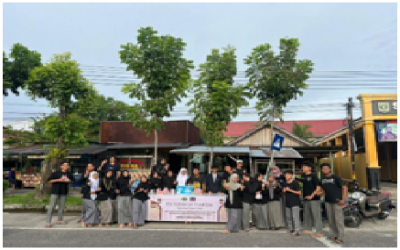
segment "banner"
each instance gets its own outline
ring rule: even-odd
[[[227,218],[226,209],[224,205],[226,197],[225,195],[165,195],[151,194],[150,199],[147,204],[148,208],[147,221],[179,221],[183,222],[187,221],[192,222],[226,222]]]
[[[396,142],[397,140],[397,121],[387,121],[385,122],[376,122],[375,121],[378,134],[378,142]]]

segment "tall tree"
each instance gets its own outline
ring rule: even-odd
[[[3,50],[3,96],[8,96],[9,92],[10,91],[18,96],[19,94],[19,88],[23,87],[26,81],[29,77],[30,72],[36,67],[41,66],[41,56],[39,52],[29,50],[29,49],[21,44],[18,43],[14,44],[8,58],[6,53]]]
[[[157,162],[158,149],[158,131],[164,128],[163,118],[169,116],[176,103],[181,101],[181,98],[186,97],[186,91],[190,82],[190,70],[193,69],[193,62],[184,58],[183,55],[186,45],[181,38],[176,38],[169,35],[162,36],[158,36],[156,31],[149,27],[144,28],[140,28],[138,32],[137,44],[128,43],[121,46],[120,56],[121,62],[127,64],[127,71],[131,70],[141,81],[137,83],[124,84],[122,91],[130,96],[131,99],[135,98],[140,102],[133,105],[130,109],[130,117],[135,127],[145,130],[148,136],[153,132],[155,139],[154,161]]]
[[[311,125],[307,124],[297,124],[295,121],[293,124],[292,130],[293,134],[297,135],[298,137],[302,138],[307,141],[311,141],[311,138],[314,136],[312,132],[308,130],[311,128]]]
[[[78,66],[77,62],[71,59],[71,54],[68,52],[62,54],[54,55],[50,62],[45,65],[33,69],[28,80],[25,85],[26,94],[34,100],[38,98],[43,98],[49,102],[49,106],[58,109],[58,116],[51,116],[46,120],[45,129],[45,135],[50,143],[54,145],[45,160],[42,169],[40,187],[36,194],[36,198],[42,198],[50,191],[49,186],[46,187],[45,183],[51,173],[58,168],[62,160],[67,156],[68,152],[67,147],[76,147],[88,145],[85,136],[88,124],[87,120],[74,114],[73,103],[77,101],[89,97],[92,87],[88,80],[84,78]]]
[[[306,81],[313,70],[313,63],[309,59],[298,60],[297,56],[300,44],[297,38],[287,38],[285,39],[280,39],[279,53],[275,54],[270,44],[263,44],[254,48],[252,52],[244,61],[248,68],[246,71],[246,77],[248,77],[252,93],[257,99],[256,108],[260,117],[260,121],[271,124],[271,141],[273,137],[274,120],[278,117],[283,122],[283,109],[292,99],[296,99],[298,95],[303,96],[303,91],[307,86]],[[274,163],[272,154],[267,172]]]
[[[235,48],[229,46],[221,52],[217,49],[213,49],[211,55],[207,55],[207,62],[199,66],[200,78],[194,82],[193,86],[194,98],[186,104],[192,108],[188,111],[194,115],[194,122],[201,132],[203,140],[207,146],[211,148],[209,165],[208,168],[210,172],[213,161],[214,146],[223,146],[225,137],[222,131],[227,131],[227,127],[234,117],[238,116],[239,108],[248,105],[247,97],[251,97],[246,90],[247,86],[233,86],[233,77],[237,74]]]

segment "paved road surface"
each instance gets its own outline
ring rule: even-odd
[[[224,224],[200,223],[185,225],[181,223],[149,223],[144,227],[138,230],[128,229],[120,229],[115,226],[108,228],[91,228],[81,229],[76,221],[79,216],[66,216],[65,218],[69,225],[57,226],[51,229],[44,229],[45,214],[9,213],[3,213],[3,247],[10,247],[338,247],[324,239],[315,239],[305,235],[298,237],[293,237],[283,231],[276,232],[252,230],[248,233],[243,232],[227,235],[223,235],[218,232],[224,228]],[[359,229],[345,229],[345,243],[342,247],[397,247],[397,215],[395,211],[386,221],[365,221]],[[327,234],[327,226],[325,230]]]

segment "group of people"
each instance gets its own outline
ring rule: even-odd
[[[339,244],[343,243],[344,228],[343,213],[342,207],[345,203],[344,199],[347,197],[347,190],[342,180],[331,172],[331,166],[325,163],[321,165],[323,177],[320,180],[312,171],[313,164],[305,161],[302,165],[302,174],[300,178],[295,178],[293,171],[288,170],[282,173],[276,165],[265,179],[262,173],[256,174],[255,179],[251,178],[248,174],[230,168],[228,165],[225,170],[228,177],[226,182],[224,182],[224,187],[227,191],[227,196],[226,205],[228,216],[227,227],[220,233],[225,233],[238,232],[239,230],[250,231],[250,217],[256,229],[263,230],[279,230],[283,228],[287,228],[287,232],[294,236],[299,236],[301,228],[305,234],[309,234],[313,237],[323,237],[322,230],[322,216],[320,195],[325,194],[325,206],[331,234],[328,239],[335,243]],[[303,199],[303,227],[300,219],[301,195]],[[300,181],[304,187],[302,192],[300,188]],[[311,231],[314,227],[315,232]]]
[[[149,180],[145,175],[141,176],[139,185],[131,191],[133,179],[127,170],[122,171],[113,156],[108,163],[104,160],[97,169],[92,162],[88,164],[86,171],[82,177],[82,188],[83,206],[81,218],[78,222],[84,227],[101,226],[109,226],[114,223],[118,223],[121,228],[127,225],[134,228],[144,225],[147,207],[146,202],[149,198],[149,192],[164,188],[173,189],[177,186],[191,186],[195,189],[201,189],[203,193],[226,193],[227,224],[226,229],[221,233],[232,233],[240,230],[249,231],[251,226],[255,226],[258,230],[279,230],[285,228],[294,236],[299,236],[301,228],[305,234],[310,234],[314,237],[322,237],[322,216],[320,196],[325,193],[325,204],[331,235],[327,238],[334,242],[339,244],[343,242],[344,227],[342,206],[347,195],[347,190],[340,178],[332,173],[330,164],[321,164],[323,176],[320,180],[312,171],[313,165],[310,161],[302,164],[302,174],[300,178],[296,178],[290,169],[282,173],[276,165],[266,178],[259,172],[253,179],[243,167],[243,162],[238,159],[236,167],[225,166],[225,171],[223,176],[218,175],[218,168],[214,166],[211,173],[203,177],[198,168],[193,168],[193,175],[189,176],[187,169],[182,168],[176,178],[163,158],[152,169]],[[58,219],[57,224],[67,224],[63,219],[63,212],[69,184],[74,182],[74,177],[69,171],[69,164],[65,162],[61,166],[59,171],[53,172],[48,181],[53,186],[47,218],[47,227],[51,227],[52,213],[57,201],[59,201]],[[303,199],[303,226],[301,227],[300,217],[301,195]],[[299,181],[304,186],[301,192]],[[315,233],[311,232],[314,227]]]

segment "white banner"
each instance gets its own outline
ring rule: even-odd
[[[226,208],[224,206],[226,198],[226,195],[172,195],[150,194],[150,199],[147,204],[148,206],[147,221],[179,221],[186,222],[184,221],[195,222],[226,222],[227,220]]]

